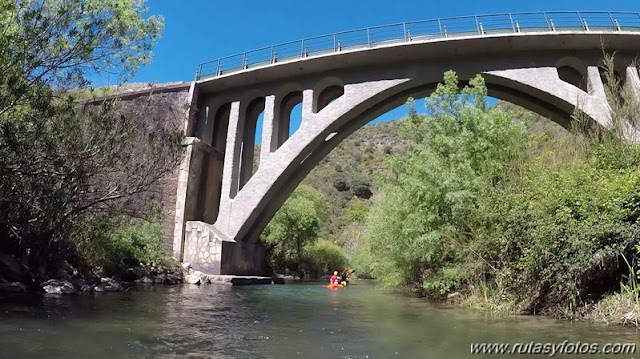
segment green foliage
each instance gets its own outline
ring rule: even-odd
[[[627,253],[637,241],[636,224],[625,221],[628,216],[623,206],[629,195],[637,191],[640,177],[635,171],[602,170],[592,167],[586,162],[555,170],[534,165],[526,171],[524,178],[515,185],[492,193],[483,199],[482,209],[476,214],[489,229],[479,229],[477,234],[478,242],[474,245],[497,270],[492,272],[493,276],[501,278],[501,285],[521,302],[527,310],[537,311],[547,308],[570,306],[574,308],[582,302],[595,299],[612,289],[612,284],[617,282],[619,253]]]
[[[357,222],[362,221],[366,218],[369,208],[369,206],[362,200],[357,197],[354,197],[347,206],[344,211],[344,221],[348,223],[349,222]]]
[[[348,264],[348,260],[344,251],[341,247],[331,242],[331,241],[320,239],[304,247],[302,263],[301,268],[304,273],[313,278],[318,278],[334,271],[341,271],[346,268]]]
[[[163,240],[161,223],[158,217],[149,220],[139,219],[126,219],[115,225],[113,221],[103,216],[103,218],[92,222],[90,228],[86,228],[86,239],[78,241],[78,253],[82,254],[83,262],[93,267],[103,268],[110,275],[121,273],[128,268],[142,264],[147,265],[153,264],[158,265],[164,264],[169,256],[167,247]]]
[[[148,103],[126,112],[116,100],[90,106],[79,106],[74,95],[86,90],[88,76],[95,77],[105,73],[116,74],[124,81],[142,64],[149,60],[151,48],[159,36],[162,28],[161,18],[145,17],[144,0],[0,0],[0,7],[3,29],[0,33],[0,61],[3,65],[0,72],[0,251],[28,259],[32,267],[57,261],[62,257],[84,254],[73,253],[84,227],[107,213],[148,212],[151,201],[142,197],[166,174],[172,171],[179,158],[181,135],[179,130],[148,123]],[[124,248],[122,237],[109,237],[114,241],[114,251]]]
[[[425,103],[432,116],[420,116],[412,111],[406,123],[408,136],[411,144],[407,154],[394,157],[391,162],[392,173],[383,182],[380,195],[376,197],[368,219],[368,230],[362,243],[363,253],[370,253],[369,264],[372,274],[388,285],[419,284],[432,293],[444,293],[465,281],[467,274],[456,267],[465,259],[461,250],[468,237],[468,221],[480,196],[487,187],[503,180],[505,168],[518,156],[524,142],[523,127],[513,125],[508,114],[498,109],[489,109],[485,102],[486,88],[482,79],[476,76],[459,96],[457,77],[449,71],[445,76],[445,80]],[[364,263],[365,259],[356,259],[355,263]],[[359,267],[360,272],[367,270]]]
[[[299,264],[301,263],[304,247],[317,238],[320,223],[326,218],[326,201],[322,193],[308,186],[300,185],[293,193],[269,223],[261,235],[260,240],[268,247],[271,264],[273,269],[281,272],[289,270],[300,271]]]
[[[0,45],[9,51],[3,51],[0,55],[1,62],[9,66],[3,66],[3,76],[0,91],[16,99],[30,96],[29,86],[45,83],[58,89],[82,87],[87,84],[86,77],[88,73],[100,73],[106,71],[123,74],[123,79],[134,73],[139,66],[149,61],[151,49],[163,28],[162,19],[156,17],[142,18],[145,11],[144,0],[1,0],[0,5],[0,16],[3,20],[4,31],[0,37]],[[0,108],[5,108],[6,102]]]

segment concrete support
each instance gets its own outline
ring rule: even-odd
[[[274,151],[273,147],[277,142],[278,120],[276,116],[276,100],[275,95],[270,95],[265,98],[265,103],[263,123],[261,140],[260,163],[264,163],[267,159],[272,151]]]
[[[188,221],[186,225],[186,237],[184,247],[184,262],[189,262],[194,269],[210,275],[267,275],[267,269],[265,248],[259,244],[253,243],[238,242],[228,239],[223,235],[212,225],[199,221]]]
[[[589,95],[593,96],[597,98],[602,99],[606,101],[606,93],[604,88],[604,84],[600,75],[600,69],[596,66],[588,66],[587,69],[587,87]]]
[[[345,86],[345,94],[317,114],[307,113],[300,128],[294,137],[283,145],[268,161],[268,168],[261,167],[256,174],[260,180],[252,181],[250,188],[245,188],[237,194],[233,201],[232,213],[223,221],[223,209],[215,226],[232,238],[241,238],[245,240],[244,236],[253,222],[259,214],[259,209],[267,205],[273,196],[279,195],[276,184],[280,181],[286,181],[309,154],[313,152],[314,148],[320,145],[329,134],[334,132],[333,128],[340,123],[346,123],[355,118],[356,114],[369,106],[373,106],[386,99],[385,91],[389,91],[395,87],[407,83],[410,79],[395,79],[359,83]],[[309,107],[313,92],[307,89],[303,94],[303,115]],[[405,102],[407,98],[402,98],[399,103]]]
[[[242,127],[240,121],[240,102],[233,102],[231,105],[228,130],[223,170],[222,187],[220,203],[220,210],[217,222],[223,228],[227,228],[229,221],[229,217],[231,210],[232,200],[236,195],[238,191],[238,176],[240,160],[241,146],[241,140],[240,135],[242,132]]]
[[[185,213],[187,194],[187,190],[189,182],[190,167],[193,148],[193,142],[198,139],[191,137],[186,139],[186,146],[179,170],[176,203],[173,249],[173,258],[181,261],[185,243],[183,241],[184,237]]]
[[[314,92],[311,88],[303,91],[302,110],[302,118],[301,127],[313,117],[314,113],[313,109],[314,105]]]
[[[629,66],[626,70],[626,85],[630,88],[636,99],[640,101],[640,77],[638,68],[634,66]]]
[[[211,106],[206,103],[201,105],[198,114],[197,128],[196,135],[200,140],[207,144],[211,144],[212,142],[213,131],[214,123],[213,115]]]

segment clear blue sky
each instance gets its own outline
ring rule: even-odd
[[[155,48],[152,62],[141,69],[131,82],[154,82],[189,81],[193,79],[199,63],[256,48],[302,38],[351,29],[384,24],[441,17],[524,11],[581,10],[640,11],[640,0],[484,0],[429,1],[421,0],[328,0],[316,1],[294,0],[181,0],[147,0],[149,13],[163,15],[165,19],[164,35]],[[385,119],[402,116],[402,108],[388,114]]]

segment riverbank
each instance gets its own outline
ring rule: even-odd
[[[73,295],[82,293],[103,292],[117,292],[125,290],[136,284],[159,285],[167,285],[171,286],[180,284],[197,285],[213,284],[239,286],[250,285],[283,284],[292,278],[275,275],[271,277],[253,276],[218,275],[211,275],[196,271],[187,263],[180,263],[171,259],[166,259],[164,265],[142,265],[129,268],[114,275],[106,276],[101,268],[92,273],[82,273],[64,261],[55,271],[47,272],[44,267],[37,272],[20,263],[12,256],[0,254],[0,295],[7,294],[34,294]]]
[[[106,273],[102,268],[94,268],[90,270],[80,270],[72,266],[64,260],[55,265],[44,266],[34,269],[10,255],[0,253],[0,294],[23,294],[40,293],[66,295],[95,292],[115,292],[124,290],[127,286],[136,283],[145,284],[174,285],[183,283],[185,278],[193,272],[189,267],[183,267],[177,262],[167,259],[164,264],[141,265],[110,273]]]
[[[508,300],[506,296],[501,297],[481,290],[472,290],[465,293],[455,292],[440,300],[460,308],[469,308],[479,311],[501,316],[514,315],[541,316],[562,320],[584,322],[616,326],[640,327],[640,304],[625,294],[621,293],[608,294],[601,299],[592,303],[584,304],[576,308],[569,307],[541,313],[531,313],[513,300]]]

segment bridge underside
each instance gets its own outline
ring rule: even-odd
[[[420,98],[428,95],[442,79],[444,72],[453,68],[463,82],[478,74],[482,74],[488,86],[490,95],[516,104],[545,116],[567,128],[578,118],[606,128],[611,126],[610,109],[605,93],[602,73],[603,45],[609,50],[616,50],[616,75],[640,97],[640,77],[632,62],[640,51],[638,34],[617,35],[537,34],[529,36],[506,36],[393,46],[388,48],[348,52],[280,64],[196,83],[192,113],[186,125],[189,141],[180,172],[174,241],[174,256],[207,273],[248,275],[265,274],[264,250],[258,243],[259,234],[295,188],[319,161],[349,135],[376,117],[404,103],[409,97]],[[302,108],[302,122],[299,129],[289,137],[289,118],[292,108],[300,103]],[[254,168],[254,137],[260,112],[263,119],[259,166]]]

